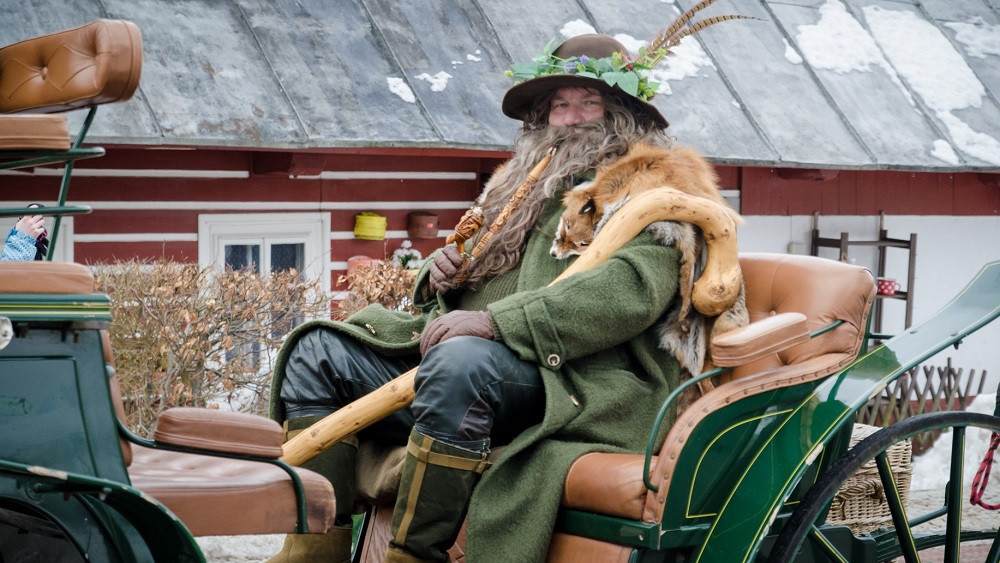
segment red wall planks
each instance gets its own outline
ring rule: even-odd
[[[818,211],[821,215],[873,215],[883,212],[890,215],[1000,215],[1000,189],[985,184],[974,174],[865,170],[852,171],[840,170],[836,178],[823,181],[780,178],[775,169],[744,167],[741,172],[741,206],[743,215],[810,215]]]
[[[185,262],[198,262],[197,242],[88,242],[84,243],[76,242],[74,250],[74,261],[85,264],[108,263],[132,259],[147,260],[156,260],[162,258]]]

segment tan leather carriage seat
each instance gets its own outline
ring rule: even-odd
[[[272,464],[145,448],[120,440],[132,485],[166,505],[195,536],[288,533],[294,532],[297,519],[297,506],[290,476]],[[280,457],[284,434],[280,425],[267,418],[248,414],[202,409],[169,409],[159,417],[154,434],[155,441],[174,445],[274,458]],[[78,263],[34,262],[0,262],[0,292],[32,294],[89,294],[94,292],[94,279],[90,270]],[[323,533],[333,526],[335,504],[332,486],[323,476],[302,468],[295,468],[305,489],[308,526],[311,533]],[[110,384],[117,417],[124,419],[124,413],[117,377],[112,371]],[[105,360],[111,361],[110,339],[103,334]]]
[[[582,456],[574,462],[565,482],[562,503],[564,507],[648,522],[659,522],[662,517],[674,461],[695,427],[705,416],[739,398],[826,377],[846,367],[858,355],[865,336],[867,319],[876,292],[871,272],[863,268],[817,257],[768,254],[740,254],[740,262],[746,284],[747,304],[752,322],[789,312],[804,313],[809,331],[816,331],[837,320],[845,321],[839,327],[815,338],[733,370],[731,378],[698,400],[682,413],[669,432],[659,455],[653,457],[651,482],[659,487],[659,494],[647,490],[643,483],[644,456],[640,454],[613,454],[593,453]],[[567,561],[578,560],[577,556],[598,556],[599,560],[616,561],[625,553],[620,546],[557,533],[550,547],[549,560]]]
[[[129,99],[137,88],[141,72],[142,56],[141,34],[135,24],[120,20],[99,20],[78,27],[22,41],[0,49],[0,114],[29,113],[54,113]],[[69,150],[71,143],[64,115],[0,115],[0,150]]]

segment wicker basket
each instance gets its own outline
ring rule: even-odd
[[[874,459],[870,460],[845,482],[833,499],[827,519],[828,524],[847,526],[856,535],[864,534],[880,528],[892,526],[892,521],[885,495]],[[889,462],[896,480],[903,506],[908,505],[910,484],[912,479],[911,442],[907,440],[891,446],[887,452]],[[852,448],[859,442],[881,428],[862,424],[855,424],[850,442]]]

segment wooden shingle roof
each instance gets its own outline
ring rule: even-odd
[[[143,32],[145,59],[140,91],[131,102],[101,109],[91,137],[105,143],[277,148],[408,147],[508,150],[518,123],[502,115],[499,102],[512,81],[502,74],[512,61],[527,60],[555,36],[591,31],[615,35],[629,47],[648,39],[696,0],[297,0],[75,0],[69,12],[61,0],[30,0],[0,4],[0,45],[105,17],[135,21]],[[759,19],[718,24],[683,43],[676,56],[656,71],[665,85],[654,101],[670,122],[674,136],[720,163],[762,166],[951,171],[1000,171],[1000,0],[719,0],[701,16],[738,13]]]

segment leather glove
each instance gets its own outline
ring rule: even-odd
[[[460,269],[464,262],[464,256],[458,250],[457,246],[453,244],[445,245],[434,257],[434,260],[429,268],[428,279],[428,287],[432,293],[442,293],[454,288],[456,284],[452,283],[452,279]]]
[[[433,346],[450,338],[458,336],[474,336],[492,340],[494,336],[491,315],[486,311],[453,311],[443,315],[432,321],[424,332],[420,344],[420,350],[422,357]]]

